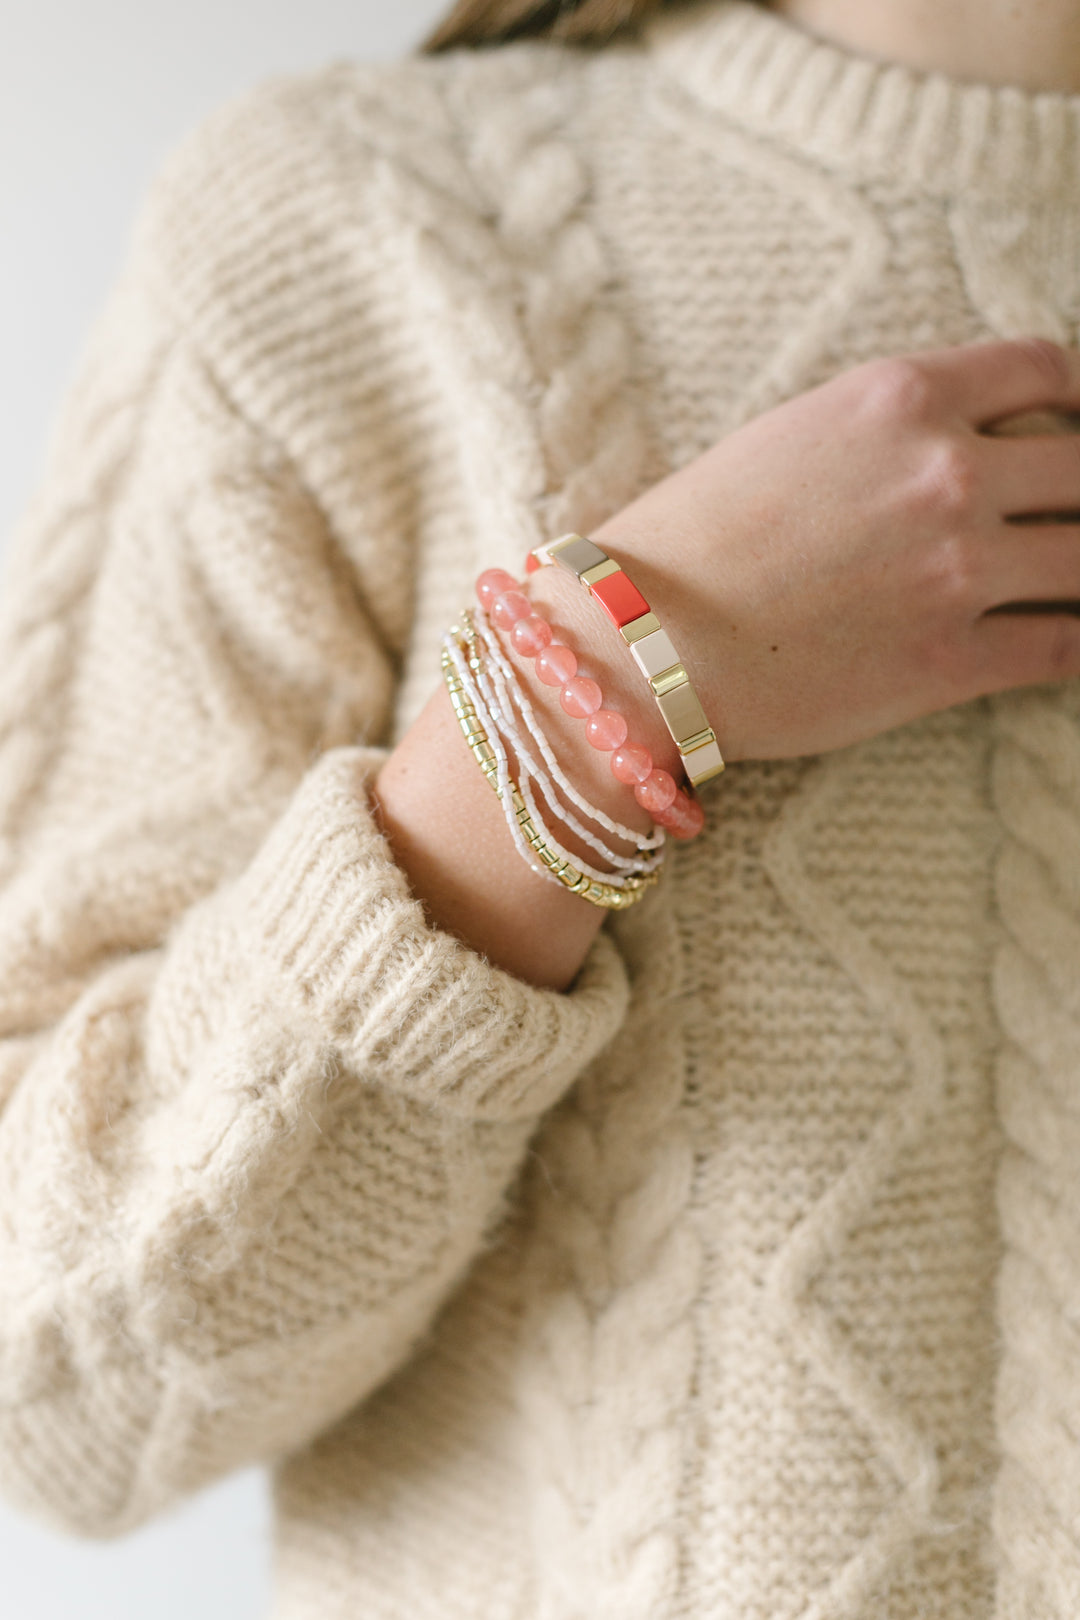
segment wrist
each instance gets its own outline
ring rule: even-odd
[[[657,786],[637,789],[641,803],[647,804],[655,794],[661,821],[665,821],[662,796],[671,793],[682,776],[689,787],[699,787],[721,772],[725,763],[708,716],[681,655],[657,614],[655,592],[651,603],[623,567],[622,561],[591,538],[571,533],[540,546],[527,563],[532,571],[552,569],[575,582],[594,609],[594,625],[599,628],[603,620],[604,638],[610,647],[613,633],[623,657],[608,666],[613,678],[625,689],[629,672],[638,692],[647,692],[652,701],[644,711],[646,724],[669,757],[677,756],[678,764],[658,771]],[[692,799],[678,794],[670,825],[675,832],[689,813]],[[623,766],[616,755],[612,766],[623,780]],[[649,756],[644,751],[640,757],[644,769]],[[604,724],[612,732],[614,721]]]
[[[707,580],[708,592],[702,590],[701,572],[678,567],[677,554],[680,536],[669,531],[658,546],[656,522],[634,521],[636,503],[594,530],[590,537],[627,572],[678,649],[678,657],[701,704],[726,764],[742,757],[732,721],[727,683],[721,672],[728,638],[736,633],[734,619],[726,624],[710,604],[717,597],[713,579]],[[632,671],[643,683],[643,701],[648,703],[653,694],[635,664]],[[676,776],[686,768],[675,748]],[[657,710],[657,722],[672,741]]]
[[[499,635],[505,652],[517,669],[548,741],[565,772],[589,801],[612,818],[642,834],[648,834],[653,824],[649,813],[638,804],[631,787],[617,780],[610,769],[611,754],[589,744],[584,723],[563,710],[557,687],[545,685],[537,677],[530,659],[513,651],[508,634]],[[578,592],[572,580],[543,579],[536,573],[529,578],[528,594],[537,612],[550,623],[557,639],[570,647],[579,660],[579,673],[596,681],[604,695],[604,705],[623,713],[629,728],[629,740],[648,746],[644,727],[638,726],[635,704],[624,702],[616,671],[618,647],[609,647],[587,610],[596,604],[576,602]],[[577,854],[586,852],[568,830],[564,842]]]
[[[579,657],[580,672],[595,680],[604,694],[604,706],[624,715],[629,731],[629,740],[647,749],[655,766],[669,772],[680,783],[685,775],[678,750],[653,700],[648,686],[611,621],[588,592],[560,568],[549,568],[536,571],[529,578],[529,595],[539,611]],[[632,790],[612,776],[609,753],[596,750],[587,741],[582,723],[567,716],[560,706],[557,689],[542,686],[532,677],[529,690],[535,701],[538,692],[543,694],[544,714],[568,751],[567,756],[613,804],[617,813],[644,830],[651,819],[636,803]],[[632,818],[626,806],[637,814]]]

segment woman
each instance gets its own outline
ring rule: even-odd
[[[1037,29],[1000,7],[802,0],[565,8],[467,0],[421,56],[385,69],[345,64],[262,87],[197,130],[161,174],[56,436],[51,467],[11,554],[3,598],[3,1051],[0,1480],[12,1503],[82,1535],[119,1535],[230,1469],[275,1464],[277,1620],[400,1615],[479,1620],[1074,1617],[1080,1608],[1075,1064],[1080,963],[1080,624],[1080,464],[1059,428],[1080,405],[1076,350],[1080,41],[1072,5],[1044,0]],[[575,533],[617,562],[676,647],[729,768],[702,788],[700,833],[649,847],[653,818],[528,663],[516,665],[566,779],[626,831],[612,850],[658,876],[621,908],[593,904],[533,868],[461,734],[462,628],[475,577]],[[684,761],[636,664],[591,593],[558,565],[528,574],[528,607],[572,649],[659,773],[683,780]]]

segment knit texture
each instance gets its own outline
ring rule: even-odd
[[[203,123],[162,168],[57,423],[45,477],[6,553],[0,611],[0,1485],[14,1506],[82,1536],[120,1535],[236,1467],[274,1465],[276,1620],[1075,1620],[1080,1608],[1080,1109],[1080,702],[1073,684],[984,699],[821,759],[738,764],[706,792],[708,823],[641,906],[608,922],[567,994],[532,989],[427,924],[372,817],[369,784],[437,681],[439,637],[481,566],[520,567],[525,550],[556,531],[589,528],[755,414],[867,358],[999,334],[1078,339],[1080,99],[962,84],[848,56],[745,0],[698,0],[597,53],[535,42],[374,67],[348,63],[260,85]]]

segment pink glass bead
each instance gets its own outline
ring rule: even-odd
[[[536,656],[535,671],[540,681],[549,686],[563,686],[576,675],[578,667],[577,657],[570,648],[562,644],[553,642]]]
[[[645,781],[653,769],[653,762],[648,750],[636,744],[624,744],[616,749],[611,756],[611,770],[618,780],[628,785],[634,786]]]
[[[520,590],[512,589],[504,592],[494,598],[489,611],[493,621],[501,629],[510,630],[517,621],[531,615],[532,607],[528,599]]]
[[[518,581],[504,569],[492,568],[481,573],[476,582],[476,594],[482,606],[489,610],[497,596],[517,588]]]
[[[530,613],[527,617],[519,619],[514,623],[510,637],[514,649],[524,656],[535,657],[551,643],[553,634],[550,624],[538,614]]]
[[[600,709],[603,699],[601,689],[597,683],[587,677],[575,676],[564,685],[559,695],[559,700],[566,713],[576,718],[586,718]]]
[[[674,839],[683,840],[692,838],[700,832],[704,824],[704,811],[699,801],[678,790],[672,803],[666,810],[656,813],[654,818]]]
[[[651,814],[667,809],[675,799],[677,789],[674,779],[669,773],[658,768],[652,770],[643,782],[639,783],[634,790],[635,797],[638,803]]]
[[[585,732],[588,741],[596,749],[609,751],[615,749],[625,742],[628,731],[627,723],[624,717],[617,712],[601,708],[589,717],[586,723]]]

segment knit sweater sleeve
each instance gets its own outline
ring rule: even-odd
[[[0,1488],[13,1505],[79,1534],[117,1535],[230,1470],[297,1449],[400,1367],[494,1229],[535,1124],[618,1029],[628,993],[621,958],[603,933],[567,994],[529,987],[427,923],[373,818],[368,791],[385,752],[397,668],[391,634],[293,458],[238,403],[135,252],[90,343],[55,434],[47,473],[7,556],[0,614]],[[401,574],[391,522],[373,537]]]

